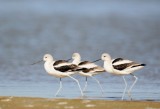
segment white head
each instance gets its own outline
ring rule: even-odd
[[[73,53],[72,57],[73,61],[72,63],[78,65],[80,63],[81,59],[81,57],[79,53]]]
[[[43,58],[43,61],[53,61],[53,58],[51,54],[45,54]]]
[[[102,60],[105,61],[111,61],[111,56],[107,53],[103,53],[101,57]]]
[[[81,57],[79,53],[73,53],[72,58],[73,60],[77,59],[81,59]]]

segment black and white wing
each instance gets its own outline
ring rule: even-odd
[[[114,69],[119,70],[124,70],[137,67],[141,66],[145,66],[145,64],[141,64],[134,62],[130,60],[125,60],[122,58],[118,58],[113,60],[112,59],[112,64]]]
[[[119,70],[123,70],[127,68],[133,64],[133,61],[122,59],[124,58],[117,58],[112,60],[112,64],[114,68],[114,69]]]
[[[53,66],[59,66],[68,64],[68,61],[64,60],[58,60],[54,62]]]
[[[57,60],[59,61],[55,61],[53,64],[54,69],[59,71],[64,72],[72,71],[72,70],[77,68],[77,65],[75,65],[71,63],[67,62],[69,61],[63,60]]]
[[[104,68],[103,68],[99,66],[94,63],[88,61],[84,61],[80,63],[79,63],[78,67],[80,68],[76,69],[85,73],[88,73],[91,72],[89,73],[93,72],[91,73],[96,72],[104,72],[105,71]]]
[[[67,72],[74,71],[75,68],[76,70],[77,66],[78,65],[71,64],[70,65],[66,65],[58,67],[54,67],[54,69],[62,72]]]
[[[85,68],[89,69],[90,68],[97,67],[97,65],[91,62],[87,61],[82,61],[84,62],[81,62],[77,65],[81,68]]]

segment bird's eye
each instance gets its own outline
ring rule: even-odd
[[[46,56],[45,58],[47,58]]]

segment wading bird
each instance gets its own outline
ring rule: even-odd
[[[131,91],[136,82],[137,82],[138,78],[139,77],[137,77],[132,73],[138,70],[143,68],[145,65],[146,64],[141,64],[134,62],[130,60],[126,60],[121,58],[111,59],[111,56],[107,53],[103,53],[101,56],[101,60],[105,61],[104,62],[104,66],[105,70],[109,73],[118,75],[122,75],[125,85],[124,91],[123,92],[122,99],[123,101],[124,97],[127,87],[127,83],[125,79],[125,75],[128,75],[129,74],[135,78],[135,80],[131,86],[128,91],[128,95],[132,101],[131,92]]]
[[[95,62],[98,60],[92,62],[86,61],[81,61],[81,57],[79,53],[73,53],[72,58],[73,59],[72,64],[78,65],[78,69],[75,70],[80,72],[79,73],[79,74],[86,77],[86,80],[85,85],[83,89],[83,91],[85,91],[87,87],[88,81],[87,83],[87,78],[90,77],[94,79],[98,84],[101,90],[101,91],[103,95],[103,91],[104,92],[102,87],[100,83],[94,76],[95,75],[99,74],[106,71],[105,70],[104,68],[99,66],[94,63]]]
[[[59,60],[55,61],[52,56],[51,54],[45,54],[43,58],[43,61],[45,61],[44,66],[45,69],[48,74],[54,76],[58,78],[60,78],[60,84],[59,88],[56,93],[55,95],[56,97],[62,88],[62,83],[61,79],[65,77],[68,77],[74,80],[77,84],[80,90],[82,96],[83,96],[83,92],[82,91],[78,80],[71,76],[71,75],[76,73],[75,70],[77,67],[77,65],[70,63],[67,61],[63,60]],[[39,60],[38,62],[40,62]]]

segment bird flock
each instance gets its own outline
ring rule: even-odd
[[[72,58],[71,58],[67,60],[55,60],[51,54],[46,54],[43,56],[43,60],[37,62],[32,64],[35,64],[39,62],[44,61],[44,67],[47,73],[60,79],[60,84],[58,89],[54,96],[56,96],[58,95],[62,88],[62,78],[67,77],[68,77],[75,81],[77,84],[79,88],[82,97],[83,95],[84,97],[84,91],[86,90],[87,86],[87,78],[90,77],[94,80],[96,81],[100,88],[100,90],[103,96],[104,91],[98,79],[93,76],[99,74],[100,74],[104,72],[107,72],[111,74],[122,76],[123,80],[124,80],[125,86],[121,99],[123,100],[126,93],[127,87],[127,82],[125,78],[125,75],[130,75],[134,77],[135,79],[133,83],[129,88],[128,93],[129,98],[132,100],[131,93],[132,88],[133,88],[139,78],[132,73],[144,67],[146,65],[144,64],[139,63],[129,60],[128,60],[121,58],[112,59],[110,55],[107,53],[103,53],[101,56],[101,58],[96,60],[92,62],[88,61],[82,61],[79,53],[73,53]],[[71,75],[77,74],[77,73],[86,78],[85,81],[85,85],[83,89],[82,90],[78,80]],[[101,60],[104,62],[102,67],[96,64],[95,62],[99,61]],[[73,61],[70,61],[71,60]]]

